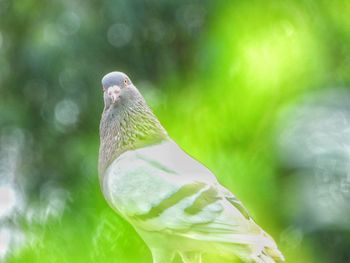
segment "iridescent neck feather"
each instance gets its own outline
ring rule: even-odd
[[[168,135],[142,97],[141,97],[130,105],[122,105],[114,107],[105,108],[101,118],[100,129],[100,140],[99,163],[99,173],[101,177],[108,166],[119,156],[126,151],[136,149],[168,139]]]

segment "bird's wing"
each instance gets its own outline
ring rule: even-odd
[[[232,194],[228,195],[226,191],[222,192],[222,187],[218,183],[210,184],[199,181],[188,182],[155,204],[145,213],[132,215],[129,219],[136,226],[147,231],[157,231],[204,241],[244,244],[266,243],[264,232],[254,222],[249,216],[241,203]]]
[[[108,168],[104,183],[104,191],[112,207],[131,222],[134,226],[145,231],[153,231],[169,233],[194,239],[206,241],[245,244],[262,244],[275,247],[273,240],[266,237],[260,227],[250,218],[242,204],[227,190],[220,185],[213,174],[201,164],[190,157],[172,142],[126,153],[119,158]]]

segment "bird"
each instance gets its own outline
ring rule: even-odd
[[[116,213],[130,223],[149,248],[153,259],[153,263],[171,263],[178,254],[184,263],[201,263],[203,253],[211,253],[240,259],[244,262],[269,263],[284,261],[284,257],[271,237],[257,225],[241,202],[226,188],[220,184],[215,176],[208,168],[185,152],[168,134],[147,103],[142,95],[125,73],[114,71],[105,75],[102,79],[102,87],[104,106],[100,123],[100,142],[98,167],[100,185],[105,199]]]

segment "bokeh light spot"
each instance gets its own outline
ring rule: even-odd
[[[77,104],[73,101],[69,99],[64,99],[57,104],[55,108],[55,115],[56,121],[60,124],[64,126],[70,126],[74,124],[78,121],[79,113],[79,108]]]
[[[255,86],[267,88],[276,87],[281,83],[290,79],[293,79],[305,70],[299,65],[307,65],[307,58],[306,51],[309,47],[309,40],[305,34],[301,32],[301,28],[298,33],[296,29],[291,23],[285,22],[281,22],[281,23],[272,28],[268,29],[259,35],[245,41],[242,41],[241,50],[242,57],[241,59],[245,72],[249,76],[247,79],[254,82]]]
[[[176,15],[177,20],[181,26],[183,26],[188,32],[195,33],[203,25],[206,12],[206,11],[203,6],[199,5],[191,4],[187,5],[185,5],[181,7],[177,10]]]
[[[116,23],[109,27],[108,31],[107,32],[107,38],[110,44],[117,48],[122,47],[126,45],[131,41],[132,37],[132,32],[129,26],[125,24],[120,23]]]
[[[164,26],[161,21],[157,20],[153,19],[155,20],[152,20],[148,28],[147,33],[147,37],[151,40],[155,42],[162,42],[165,38],[166,34],[166,30]]]
[[[65,11],[60,17],[58,21],[58,28],[59,32],[65,35],[71,35],[75,33],[79,30],[80,26],[80,18],[75,12],[69,11]]]

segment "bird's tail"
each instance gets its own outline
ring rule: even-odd
[[[274,263],[282,261],[284,261],[284,257],[282,253],[276,248],[271,248],[265,247],[261,253],[261,254],[257,256],[253,259],[255,263]]]
[[[263,236],[265,240],[264,244],[265,244],[261,249],[259,255],[258,253],[257,261],[255,258],[255,263],[271,263],[280,262],[285,260],[283,255],[279,250],[273,238],[268,234],[265,231],[261,230]]]
[[[264,254],[274,259],[275,260],[279,261],[283,261],[285,260],[283,254],[276,248],[266,248],[263,250],[263,254]]]

